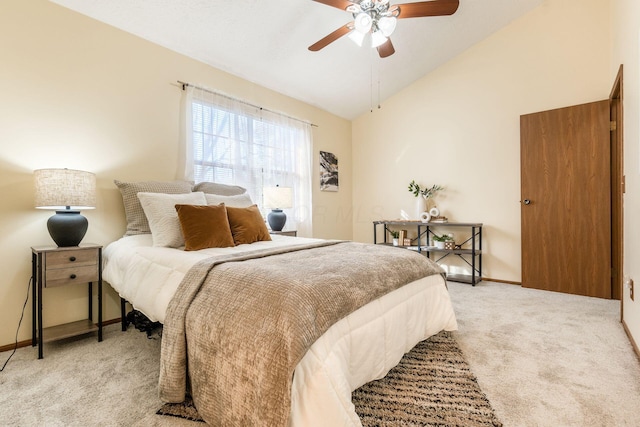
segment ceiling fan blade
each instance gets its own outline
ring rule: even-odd
[[[381,45],[377,47],[378,53],[381,58],[385,58],[395,53],[395,50],[391,41],[391,39],[387,39],[387,41]]]
[[[336,40],[352,31],[353,27],[353,21],[339,28],[312,45],[307,48],[311,51],[318,51]]]
[[[437,16],[451,15],[457,11],[459,4],[459,0],[433,0],[431,1],[425,1],[412,3],[400,4],[393,6],[399,8],[400,12],[398,16],[399,19],[416,17]]]
[[[354,4],[353,2],[346,0],[311,0],[313,1],[344,10],[345,10],[350,6]]]

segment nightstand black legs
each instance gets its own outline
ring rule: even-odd
[[[37,261],[37,257],[36,253],[32,253],[32,273],[31,278],[32,300],[32,347],[35,347],[37,344],[37,325],[36,321],[37,305],[38,298],[37,300],[36,280],[37,268],[36,269]]]

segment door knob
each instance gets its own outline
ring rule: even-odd
[[[524,199],[523,202],[526,206],[527,205],[531,204],[531,201],[528,199]]]

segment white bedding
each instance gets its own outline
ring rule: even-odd
[[[444,279],[439,274],[415,281],[368,304],[336,323],[316,341],[295,369],[292,390],[291,426],[357,426],[361,424],[351,400],[351,392],[367,382],[381,378],[417,343],[443,330],[457,330],[457,324]],[[107,246],[104,251],[103,277],[121,296],[152,320],[163,322],[168,304],[185,274],[197,261],[212,256],[263,249],[267,247],[303,244],[318,240],[274,235],[271,242],[260,242],[228,248],[218,248],[189,252],[168,248],[153,247],[151,234],[125,237]]]

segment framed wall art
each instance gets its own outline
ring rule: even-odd
[[[337,192],[339,187],[338,174],[338,159],[333,153],[322,151],[320,151],[320,187],[321,191]]]

